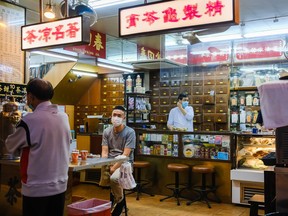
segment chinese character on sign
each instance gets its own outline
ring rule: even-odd
[[[51,28],[47,28],[47,27],[43,29],[38,31],[41,35],[42,34],[44,35],[40,36],[38,40],[41,41],[39,40],[44,40],[46,43],[50,38],[50,34],[52,30]]]
[[[174,9],[170,7],[169,8],[161,12],[164,13],[164,23],[169,22],[177,22],[180,20],[178,19],[177,18],[177,13],[176,9]]]
[[[100,34],[98,32],[96,36],[95,34],[95,38],[94,42],[93,47],[97,48],[95,49],[99,51],[100,49],[104,49],[103,45],[102,44],[102,39],[101,41],[102,38]]]
[[[151,12],[147,12],[143,14],[146,18],[142,19],[142,21],[145,21],[149,23],[150,26],[152,24],[156,21],[154,20],[158,20],[159,18],[159,17],[153,16],[158,13],[154,11]]]
[[[4,92],[9,92],[9,86],[4,86]]]
[[[125,28],[136,27],[136,20],[137,22],[139,20],[139,16],[141,15],[136,14],[132,14],[126,17],[127,19],[128,26]]]
[[[23,39],[26,41],[26,39],[29,44],[30,44],[34,42],[35,40],[36,38],[37,40],[37,36],[34,34],[35,30],[33,30],[25,32],[27,33],[27,37]]]
[[[63,25],[59,25],[55,27],[56,29],[56,31],[51,33],[53,34],[51,35],[56,35],[56,39],[55,37],[56,40],[60,39],[64,39],[64,32],[60,30],[63,28]]]
[[[73,22],[75,23],[70,23],[66,24],[68,25],[68,30],[66,30],[67,34],[67,36],[71,38],[75,38],[76,36],[76,34],[79,30],[79,28],[76,28],[77,24],[79,23],[77,22]]]
[[[194,4],[196,5],[186,5],[183,10],[185,15],[185,17],[181,19],[185,20],[188,19],[190,20],[194,18],[194,17],[199,18],[203,15],[199,15],[198,13],[200,12],[196,9],[198,9],[198,4]]]
[[[207,12],[206,10],[205,14],[209,14],[209,16],[215,16],[217,12],[218,13],[221,15],[222,15],[222,9],[224,6],[220,0],[216,0],[216,2],[214,2],[208,1],[210,2],[206,4]]]

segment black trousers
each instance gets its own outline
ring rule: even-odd
[[[23,216],[63,216],[64,212],[65,198],[65,192],[63,192],[63,193],[51,196],[43,197],[31,197],[23,196],[23,204],[22,206]]]

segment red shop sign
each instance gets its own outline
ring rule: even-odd
[[[143,46],[137,45],[137,55],[138,60],[145,60],[160,59],[160,51],[156,49],[150,48]]]
[[[106,35],[102,33],[97,32],[92,30],[90,30],[90,43],[87,45],[74,46],[66,47],[63,49],[86,55],[95,57],[106,58]]]
[[[225,44],[220,44],[214,45],[216,44],[211,44],[206,46],[201,44],[197,45],[189,46],[188,51],[188,64],[190,65],[194,65],[206,63],[225,63],[229,61],[230,59],[230,55],[231,47],[230,43],[223,43]]]
[[[165,59],[166,59],[179,63],[183,64],[187,64],[187,50],[186,48],[184,49],[170,50],[166,50],[165,53]]]
[[[235,43],[235,57],[236,55],[235,61],[240,61],[260,59],[264,60],[274,58],[278,59],[282,57],[284,53],[283,51],[285,45],[285,41],[280,39],[275,40],[266,41],[258,42],[251,42],[239,43]]]

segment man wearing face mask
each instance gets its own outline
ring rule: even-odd
[[[119,155],[123,155],[129,158],[129,162],[133,163],[134,159],[134,151],[136,143],[136,137],[134,129],[129,127],[124,124],[125,120],[125,108],[121,106],[116,106],[112,112],[112,116],[111,121],[114,127],[108,127],[103,131],[102,144],[102,158],[113,158]],[[118,180],[120,176],[120,169],[121,163],[116,163],[110,166],[110,182],[111,192],[114,197],[114,207],[112,210],[112,216],[118,216],[121,214],[124,204],[123,188],[119,185]]]
[[[188,95],[181,93],[178,97],[177,107],[171,109],[169,115],[167,123],[167,127],[171,130],[188,131],[193,131],[193,124],[194,112],[193,107],[188,105],[189,103]]]

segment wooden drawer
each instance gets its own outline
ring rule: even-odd
[[[178,99],[178,95],[177,97],[170,97],[170,105],[174,107],[177,106]]]
[[[203,87],[201,86],[193,86],[192,90],[192,94],[195,95],[202,95],[203,93]]]
[[[191,85],[196,86],[203,86],[203,79],[195,79],[197,80],[193,80],[193,84]]]
[[[152,105],[151,108],[151,113],[158,113],[156,114],[160,113],[160,109],[159,105],[155,106]]]
[[[108,116],[111,115],[112,111],[114,106],[112,105],[102,105],[101,108],[101,112],[105,112]]]
[[[192,99],[192,104],[203,104],[203,97],[200,95],[196,95],[198,96],[193,96]]]
[[[162,123],[166,123],[168,118],[168,116],[166,115],[158,115],[157,120],[157,122]]]
[[[215,106],[216,108],[216,113],[227,113],[228,111],[228,106],[226,105],[217,105]]]
[[[214,123],[214,120],[215,114],[208,114],[204,113],[203,116],[203,122],[206,123]]]
[[[108,83],[112,84],[116,84],[120,83],[120,79],[123,79],[119,77],[109,77],[108,79]]]
[[[203,72],[201,71],[192,71],[191,73],[193,78],[201,78],[202,80],[203,76]]]
[[[170,73],[167,71],[161,71],[160,74],[160,79],[169,79],[170,77]]]
[[[165,97],[167,98],[160,98],[160,106],[165,105],[163,106],[167,105],[170,105],[170,97]]]
[[[170,96],[170,89],[168,88],[164,88],[160,89],[159,93],[160,91],[160,96],[165,96],[163,97],[168,96]]]
[[[215,95],[204,95],[203,98],[203,104],[215,104]]]
[[[201,128],[201,124],[193,124],[194,131],[196,132],[197,131],[201,131],[202,129]]]
[[[161,83],[157,80],[151,80],[150,83],[150,85],[152,89],[155,88],[159,88],[160,84]]]
[[[228,85],[228,78],[227,77],[221,78],[222,77],[218,77],[214,80],[216,81],[216,85]]]
[[[210,78],[215,76],[215,71],[207,71],[205,72],[204,73],[204,79],[207,79],[205,78],[210,79],[212,79]]]
[[[175,79],[176,79],[180,80],[181,78],[181,72],[179,71],[171,71],[170,74],[170,78]]]
[[[199,123],[197,124],[202,123],[202,115],[200,114],[195,114],[193,119],[193,123]]]
[[[178,93],[182,92],[180,93],[185,93],[189,95],[190,93],[191,95],[191,86],[181,86],[180,88],[180,92]]]
[[[181,81],[177,80],[174,80],[170,81],[170,86],[173,87],[180,87],[181,83]]]
[[[159,103],[159,98],[157,97],[153,98],[151,98],[151,105],[154,106],[159,106],[160,102]]]
[[[155,88],[156,89],[152,89],[152,96],[157,96],[157,98],[160,94],[160,90]]]
[[[97,112],[102,110],[101,109],[100,106],[96,105],[90,105],[89,107],[89,111],[93,112]]]
[[[223,94],[222,95],[220,94],[221,95],[216,95],[216,104],[228,104],[228,96]]]
[[[220,114],[215,114],[215,122],[220,123],[227,123],[227,114],[226,113],[222,113]]]
[[[161,106],[160,109],[160,113],[163,114],[169,114],[171,108],[169,107],[171,106]]]
[[[178,96],[180,92],[180,88],[176,87],[171,87],[170,90],[170,96],[178,97]]]
[[[193,76],[192,75],[190,71],[186,71],[186,70],[182,72],[182,79],[185,80],[189,79]]]
[[[230,67],[225,66],[221,66],[221,68],[217,69],[215,72],[215,76],[223,76],[228,77],[230,69],[228,68]]]
[[[76,105],[75,107],[75,111],[81,111],[82,109],[81,110],[81,105]]]
[[[227,94],[228,90],[228,86],[226,85],[217,85],[216,88],[216,94]]]
[[[184,80],[183,80],[181,84],[181,86],[192,86],[192,81]]]
[[[212,123],[204,123],[206,124],[202,124],[202,131],[215,131],[214,124]]]
[[[202,105],[193,105],[193,109],[195,114],[201,114],[203,110]]]
[[[157,118],[158,115],[156,114],[151,114],[150,117],[150,121],[152,122],[156,122]]]
[[[215,113],[215,106],[213,105],[207,105],[203,106],[203,113]]]
[[[169,87],[169,81],[161,81],[160,83],[160,87]]]
[[[212,90],[215,94],[215,86],[214,85],[212,86],[204,86],[203,89],[203,93],[206,95],[210,95]]]
[[[204,85],[215,85],[215,81],[214,77],[205,77],[204,81]]]
[[[223,124],[219,123],[220,124],[216,123],[215,126],[216,131],[228,131],[228,125],[227,124]]]

